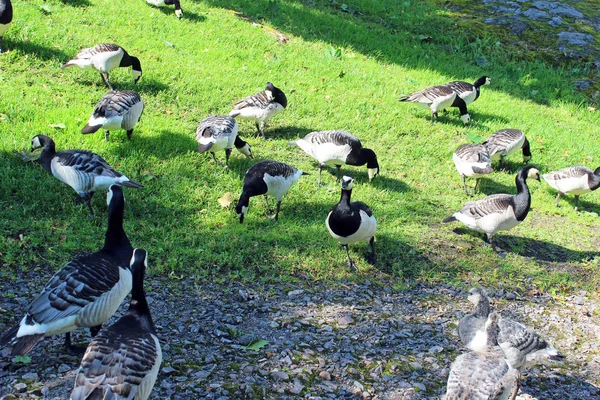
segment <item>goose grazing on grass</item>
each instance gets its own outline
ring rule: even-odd
[[[548,343],[533,330],[520,323],[510,319],[499,317],[498,321],[499,331],[495,339],[502,350],[507,361],[512,367],[521,370],[541,363],[547,360],[562,360],[565,356]],[[479,287],[470,289],[468,300],[475,305],[472,314],[467,315],[460,320],[458,330],[461,341],[471,350],[477,352],[485,352],[489,340],[488,333],[484,328],[490,312],[489,298],[484,288]]]
[[[135,188],[142,188],[141,184],[133,181],[114,169],[100,156],[87,150],[67,150],[56,152],[54,141],[50,137],[43,135],[37,135],[32,140],[32,151],[38,148],[43,148],[39,159],[43,168],[62,182],[73,188],[88,207],[92,216],[94,215],[91,204],[91,200],[95,192],[99,190],[106,190],[112,185],[125,186]],[[75,202],[80,202],[79,197]]]
[[[474,189],[475,191],[479,182],[480,177],[492,172],[490,155],[485,144],[466,144],[459,146],[453,154],[453,160],[457,170],[462,178],[464,190],[467,195],[469,195],[466,185],[466,177],[475,178],[476,182]]]
[[[139,120],[144,110],[144,104],[139,94],[133,91],[125,90],[123,91],[113,91],[106,94],[100,99],[86,125],[82,130],[82,134],[88,134],[96,132],[102,127],[105,131],[105,140],[108,142],[110,130],[117,130],[124,129],[127,133],[127,138],[131,139],[134,127]]]
[[[311,132],[304,137],[288,144],[293,146],[297,146],[316,159],[319,163],[319,172],[318,183],[321,184],[321,172],[324,166],[329,165],[335,165],[337,169],[337,180],[339,183],[341,176],[341,165],[361,166],[367,163],[369,182],[379,173],[379,165],[377,161],[377,156],[373,150],[363,147],[359,139],[346,131],[338,130]]]
[[[459,97],[468,105],[472,103],[477,100],[480,95],[480,90],[481,86],[491,84],[491,79],[487,76],[483,76],[471,84],[467,82],[459,81],[454,81],[450,82],[445,85],[458,94]]]
[[[515,179],[517,190],[517,195],[501,194],[496,194],[488,196],[482,199],[466,203],[461,210],[448,217],[442,221],[446,223],[458,220],[464,224],[469,228],[484,233],[484,241],[497,251],[492,241],[494,236],[498,231],[511,229],[523,221],[526,217],[530,209],[531,198],[528,186],[526,180],[529,178],[540,180],[540,175],[538,170],[532,166],[527,166],[519,171]]]
[[[99,333],[88,346],[75,379],[75,385],[70,397],[71,400],[102,399],[129,399],[144,400],[149,397],[157,377],[162,359],[162,352],[145,295],[143,286],[145,270],[147,266],[147,252],[142,249],[135,249],[131,261],[131,269],[133,277],[132,294],[129,309],[121,318],[110,327],[101,329]]]
[[[177,17],[177,18],[181,19],[183,15],[183,12],[180,5],[180,1],[178,0],[146,0],[148,4],[155,5],[153,6],[159,7],[163,5],[174,5],[175,7],[175,13]]]
[[[93,69],[99,72],[107,87],[111,90],[114,90],[109,80],[109,75],[111,70],[118,67],[132,67],[131,73],[136,84],[141,77],[142,71],[140,61],[137,57],[129,55],[127,51],[120,46],[115,44],[103,43],[90,48],[86,48],[82,50],[71,60],[61,66],[61,70],[71,66],[77,66],[83,69]]]
[[[0,53],[2,53],[2,40],[4,35],[8,29],[12,21],[13,17],[13,12],[11,0],[0,0]]]
[[[282,111],[287,107],[287,99],[283,91],[276,87],[269,81],[266,85],[265,90],[252,95],[236,103],[233,109],[228,115],[235,118],[237,117],[254,120],[257,129],[264,139],[266,138],[264,130],[267,122]]]
[[[432,86],[421,91],[412,93],[407,95],[400,95],[399,101],[404,102],[412,102],[424,108],[429,108],[431,111],[431,122],[434,123],[434,117],[438,119],[438,111],[443,110],[449,107],[458,107],[460,112],[461,119],[465,125],[470,122],[470,118],[465,101],[457,95],[458,94],[449,87],[445,85],[438,86]]]
[[[97,252],[77,257],[68,263],[51,278],[37,298],[31,303],[25,316],[18,325],[8,330],[0,339],[0,346],[5,345],[12,340],[17,339],[12,351],[13,356],[27,354],[43,337],[66,333],[65,346],[69,354],[76,354],[85,350],[71,344],[70,332],[78,328],[89,327],[93,335],[97,333],[103,323],[113,315],[132,288],[132,276],[129,265],[133,249],[123,229],[123,221],[125,201],[122,190],[119,186],[114,185],[109,188],[107,196],[108,210],[108,225],[103,248]]]
[[[512,154],[521,149],[523,156],[523,163],[527,163],[531,158],[530,144],[522,131],[515,129],[502,129],[489,136],[486,142],[489,153],[492,161],[499,160],[501,167],[503,166],[504,158]]]
[[[359,202],[351,202],[351,197],[353,185],[353,178],[349,176],[343,176],[341,186],[341,199],[330,211],[325,221],[328,230],[331,236],[337,240],[345,249],[347,254],[347,261],[350,269],[356,270],[356,266],[350,257],[348,245],[359,241],[368,240],[371,247],[371,253],[368,258],[369,264],[375,264],[376,260],[376,255],[374,241],[374,237],[376,230],[376,220],[371,210],[365,203]]]
[[[273,215],[273,212],[269,206],[268,195],[274,196],[277,200],[276,210],[272,221],[277,221],[281,203],[283,197],[294,183],[297,182],[301,175],[307,175],[306,173],[287,164],[271,160],[264,160],[251,167],[246,173],[241,196],[235,208],[241,224],[242,224],[248,211],[250,197],[264,195],[265,201],[267,205],[267,215]]]
[[[447,383],[447,391],[444,400],[500,400],[515,399],[519,388],[520,372],[507,363],[502,352],[496,345],[499,317],[496,313],[492,313],[485,323],[485,327],[487,340],[484,352],[480,353],[469,352],[458,356],[452,364]]]
[[[250,158],[254,158],[249,144],[238,136],[238,125],[234,118],[227,116],[211,116],[206,118],[201,122],[196,131],[196,139],[199,144],[198,152],[202,153],[210,151],[215,162],[219,165],[224,165],[216,159],[215,152],[225,150],[226,161],[224,166],[228,169],[228,163],[232,150],[233,145],[243,154]]]
[[[600,187],[600,166],[593,171],[585,167],[579,166],[572,166],[542,175],[542,178],[553,188],[559,192],[556,198],[556,207],[558,207],[561,195],[566,194],[573,194],[575,198],[575,210],[578,211],[578,206],[579,196],[588,192],[596,190]]]

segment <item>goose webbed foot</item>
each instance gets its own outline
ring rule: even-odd
[[[73,345],[71,341],[70,331],[65,334],[65,347],[68,354],[74,356],[80,357],[84,354],[86,349],[87,349],[87,346],[79,345]]]
[[[575,211],[578,211],[578,208],[579,196],[575,196]]]
[[[104,82],[109,89],[110,91],[114,91],[114,89],[110,83],[109,80],[109,74],[106,72],[101,72],[101,77],[103,78]]]
[[[347,264],[350,270],[352,271],[356,271],[357,269],[356,265],[350,257],[349,252],[349,248],[347,244],[345,245],[341,245],[345,248],[347,255]]]
[[[133,129],[130,130],[129,130],[125,133],[127,133],[127,139],[130,140],[131,140],[132,134],[133,133]]]

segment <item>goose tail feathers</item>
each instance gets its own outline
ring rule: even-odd
[[[410,96],[408,95],[403,94],[399,96],[399,101],[402,102],[408,101],[408,100]]]
[[[44,337],[44,333],[40,333],[38,334],[28,335],[20,337],[17,342],[13,348],[11,355],[14,356],[21,355],[25,355]]]
[[[0,346],[4,346],[10,342],[13,338],[15,338],[18,331],[20,327],[20,325],[15,325],[15,326],[11,328],[3,334],[0,338]]]
[[[444,224],[445,223],[447,223],[451,222],[456,221],[456,217],[455,219],[454,215],[450,215],[452,216],[449,216],[443,219]]]
[[[142,186],[141,184],[131,180],[126,181],[122,182],[121,181],[121,185],[126,187],[135,188],[143,188],[143,184]]]
[[[298,145],[297,141],[292,141],[287,143],[289,147],[290,146],[298,146]]]
[[[484,168],[476,167],[472,167],[473,172],[474,172],[477,174],[489,174],[493,172],[493,169],[489,166],[488,166]]]
[[[88,134],[97,132],[102,126],[101,124],[99,125],[93,125],[86,124],[82,131],[83,134]]]
[[[70,61],[64,64],[59,68],[63,69],[68,68],[68,67],[76,65]]]

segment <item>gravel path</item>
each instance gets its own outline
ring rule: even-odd
[[[456,335],[456,324],[460,317],[470,310],[465,291],[447,286],[418,286],[402,291],[364,281],[360,284],[340,282],[334,286],[311,282],[302,287],[284,283],[253,287],[236,284],[196,286],[192,279],[180,280],[149,276],[148,298],[163,347],[164,359],[152,399],[165,399],[438,399],[443,393],[451,361],[464,350]],[[539,367],[526,371],[518,399],[600,399],[600,351],[597,340],[600,336],[600,302],[586,293],[555,300],[544,294],[526,299],[501,291],[492,293],[493,307],[506,316],[522,321],[534,327],[567,356],[566,363]],[[65,354],[61,336],[45,339],[32,351],[30,364],[13,363],[9,357],[10,349],[0,351],[0,395],[1,399],[36,398],[66,399],[69,393],[80,359]],[[0,332],[16,321],[52,272],[41,267],[25,273],[20,280],[3,282],[4,295],[0,303]],[[244,348],[258,340],[269,342],[257,351]],[[80,330],[78,340],[87,341],[89,333]]]

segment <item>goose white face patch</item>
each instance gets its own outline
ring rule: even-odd
[[[175,13],[178,18],[182,18],[183,14],[183,11],[180,9],[176,10],[175,9]]]
[[[248,207],[246,206],[242,206],[241,211],[242,212],[237,214],[239,218],[244,217],[246,216],[248,211]]]
[[[378,176],[379,170],[378,168],[377,168],[369,168],[368,171],[369,180],[371,181],[377,174]]]
[[[470,120],[470,116],[468,113],[464,115],[461,115],[461,119],[465,125],[469,124]]]
[[[342,189],[349,190],[353,188],[353,178],[348,176],[343,176],[342,181]]]
[[[535,169],[537,168],[533,168],[529,170],[528,174],[528,178],[536,179],[539,180],[540,178],[539,170]]]
[[[32,145],[31,143],[32,149],[36,149],[42,147],[42,146],[40,142],[39,137],[37,137],[37,136],[32,139]]]
[[[110,205],[113,195],[113,191],[112,187],[110,187],[107,192],[107,206]]]
[[[141,77],[142,73],[143,72],[139,71],[132,69],[131,73],[134,79],[135,80],[136,80]]]

